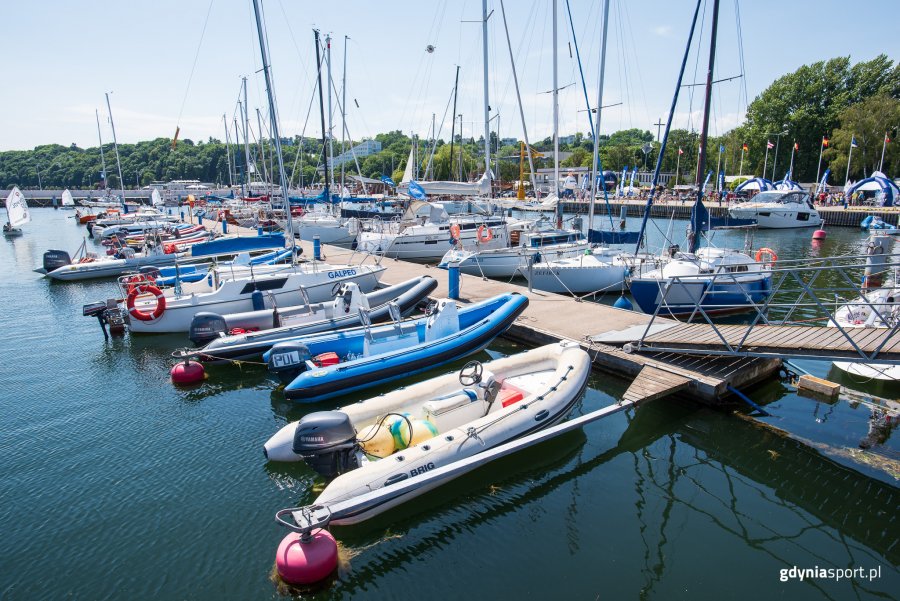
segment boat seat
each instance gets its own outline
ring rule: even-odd
[[[450,299],[441,299],[438,303],[434,311],[426,320],[425,328],[424,341],[429,342],[443,338],[458,332],[460,328],[458,312],[456,303]]]
[[[435,425],[440,433],[463,426],[467,423],[484,416],[487,410],[487,404],[474,389],[466,388],[459,392],[426,402],[423,406],[426,419]]]
[[[371,338],[367,335],[364,339],[363,356],[367,357],[395,351],[405,349],[418,344],[419,338],[416,332],[405,333],[405,334],[376,338]]]

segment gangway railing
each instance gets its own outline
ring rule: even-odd
[[[870,254],[782,261],[763,271],[769,274],[769,288],[761,293],[757,287],[753,287],[755,271],[734,271],[735,265],[721,266],[710,273],[674,276],[660,280],[657,307],[637,341],[626,345],[626,351],[659,352],[780,358],[786,357],[833,360],[839,358],[870,363],[900,364],[900,350],[894,350],[900,339],[900,254],[879,254],[875,262]],[[697,336],[702,330],[706,343],[685,340],[675,343],[662,334],[673,319],[691,324],[703,324],[704,328],[681,328],[685,335]],[[714,321],[714,316],[724,312],[732,313],[742,308],[748,316],[741,323]],[[835,317],[835,313],[843,306],[853,314],[866,317],[848,325]],[[815,340],[831,340],[835,349],[826,351],[805,346],[806,341]],[[776,325],[780,339],[775,346],[761,344],[763,333],[772,334]],[[716,298],[726,294],[743,296],[744,303],[717,303]],[[797,330],[794,337],[791,332],[780,332],[785,325]],[[672,311],[676,296],[681,311]],[[683,309],[693,300],[693,308]]]

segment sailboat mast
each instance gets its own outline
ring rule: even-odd
[[[233,186],[233,176],[231,160],[231,156],[229,134],[229,130],[227,122],[227,115],[223,113],[223,123],[225,130],[225,138],[226,160],[228,165],[229,187]]]
[[[99,113],[97,109],[95,109],[95,114],[97,122],[99,143],[100,149],[101,160],[103,181],[104,186],[104,190],[108,189],[107,171],[105,161],[103,146],[101,129],[99,119]]]
[[[286,229],[293,249],[296,246],[292,221],[288,185],[284,167],[281,143],[278,127],[276,105],[274,91],[271,80],[270,67],[267,55],[265,40],[262,27],[258,0],[253,0],[254,10],[258,34],[269,106],[269,110],[272,136],[274,140],[275,149],[286,216]]]
[[[450,149],[449,153],[450,157],[449,164],[449,179],[453,181],[453,174],[454,142],[455,137],[456,115],[459,72],[460,68],[457,64],[454,89],[453,111],[451,115],[452,124]],[[462,133],[461,136],[461,140],[460,145],[462,145]]]
[[[330,35],[326,35],[326,52],[327,74],[326,80],[328,89],[328,132],[327,136],[328,144],[328,153],[329,159],[328,163],[330,182],[332,186],[334,185],[333,146],[332,100],[332,92],[331,83],[332,79],[331,70],[331,39]]]
[[[122,199],[123,208],[125,205],[125,196],[124,181],[122,175],[121,165],[117,145],[117,140],[115,130],[113,117],[111,111],[111,107],[108,92],[105,95],[109,113],[112,133],[113,135],[115,155],[116,157],[118,174],[120,179],[120,185],[122,193]]]
[[[487,23],[488,19],[487,4],[487,0],[482,0],[483,18],[482,22],[483,44],[483,74],[484,96],[484,143],[485,165],[485,172],[488,182],[488,197],[492,196],[492,183],[490,163],[490,134],[489,111],[490,113],[489,98],[488,63],[488,34]]]
[[[552,95],[553,109],[553,133],[554,155],[554,192],[559,198],[559,140],[558,131],[559,127],[558,84],[558,51],[557,0],[553,0],[552,5],[553,16],[552,21],[553,66],[553,91]],[[558,221],[561,221],[561,203],[557,203],[557,215]]]
[[[321,79],[321,68],[322,64],[320,54],[319,31],[314,29],[314,33],[316,52],[316,57],[318,68],[317,74],[319,86],[318,84],[320,107],[320,114],[322,133],[322,151],[323,179],[324,183],[323,196],[326,202],[330,201],[330,190],[327,170],[328,166],[327,157],[327,147],[326,140],[327,132],[325,122],[324,103]]]
[[[247,78],[242,76],[243,100],[242,106],[244,126],[243,132],[244,136],[245,156],[246,165],[245,166],[245,180],[247,183],[247,190],[245,191],[245,195],[250,195],[250,189],[249,185],[252,180],[250,176],[251,161],[249,143],[249,119],[247,99]]]
[[[599,70],[597,100],[597,116],[596,127],[592,126],[594,140],[592,162],[590,173],[592,177],[591,194],[589,206],[588,232],[593,225],[594,211],[594,202],[596,197],[598,173],[599,147],[599,136],[601,120],[605,71],[609,10],[610,0],[604,0],[603,21],[601,43],[601,50]],[[590,120],[591,109],[588,105],[588,115]]]
[[[258,134],[259,158],[262,168],[262,177],[264,184],[264,190],[267,195],[271,195],[271,191],[269,187],[269,176],[266,164],[266,160],[264,142],[264,137],[261,116],[261,112],[258,107],[256,110],[258,125]]]
[[[661,168],[662,162],[664,156],[677,102],[683,79],[695,31],[701,4],[704,0],[697,0],[689,34],[686,44],[682,62],[675,88],[665,129],[662,139],[650,192],[644,211],[642,222],[635,248],[635,254],[639,253],[643,240]],[[680,166],[680,155],[678,155],[676,170],[676,185],[677,183],[678,166]]]
[[[513,77],[516,91],[518,105],[530,170],[530,177],[533,193],[537,193],[533,160],[524,112],[514,59],[511,44],[505,10],[503,0],[500,1],[508,49],[510,58]],[[522,180],[520,167],[520,182]],[[520,197],[524,200],[524,195]]]
[[[698,167],[695,182],[698,187],[698,198],[702,198],[703,192],[700,188],[704,181],[704,175],[706,168],[709,121],[711,109],[711,97],[715,57],[718,16],[720,1],[714,0],[713,8],[710,47],[707,75],[706,80],[704,109],[700,141],[698,163]]]
[[[347,131],[346,120],[346,78],[347,56],[347,44],[348,36],[344,35],[343,65],[342,82],[342,98],[341,102],[342,124],[342,130],[341,153],[342,157],[340,182],[341,186],[341,199],[344,195],[345,183],[345,165],[346,161],[343,155],[345,151],[345,140]]]

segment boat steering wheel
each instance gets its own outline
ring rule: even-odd
[[[459,376],[459,381],[462,386],[471,386],[479,384],[482,380],[483,368],[482,362],[474,360],[465,364],[461,370]]]
[[[424,312],[424,316],[431,316],[437,310],[438,306],[438,302],[434,300],[430,300],[426,305]]]
[[[339,293],[340,292],[343,285],[343,282],[336,282],[333,286],[331,290],[331,294],[332,298],[336,297]]]

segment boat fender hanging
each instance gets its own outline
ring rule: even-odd
[[[482,225],[478,227],[477,233],[478,241],[484,243],[491,241],[493,238],[493,233],[491,229],[485,225]]]
[[[137,286],[129,292],[126,303],[129,314],[136,319],[140,321],[152,322],[160,318],[166,310],[166,301],[165,296],[159,288],[152,284],[143,283]],[[155,296],[156,302],[156,306],[152,312],[146,312],[136,308],[135,304],[137,297],[144,294],[151,294]]]
[[[450,227],[450,231],[451,237],[455,240],[459,240],[461,235],[460,225],[456,224],[452,224]]]
[[[778,261],[778,257],[774,250],[767,247],[763,247],[758,250],[755,256],[755,260],[758,262],[761,262],[764,255],[768,255],[768,259],[766,262],[767,265],[772,265]]]

